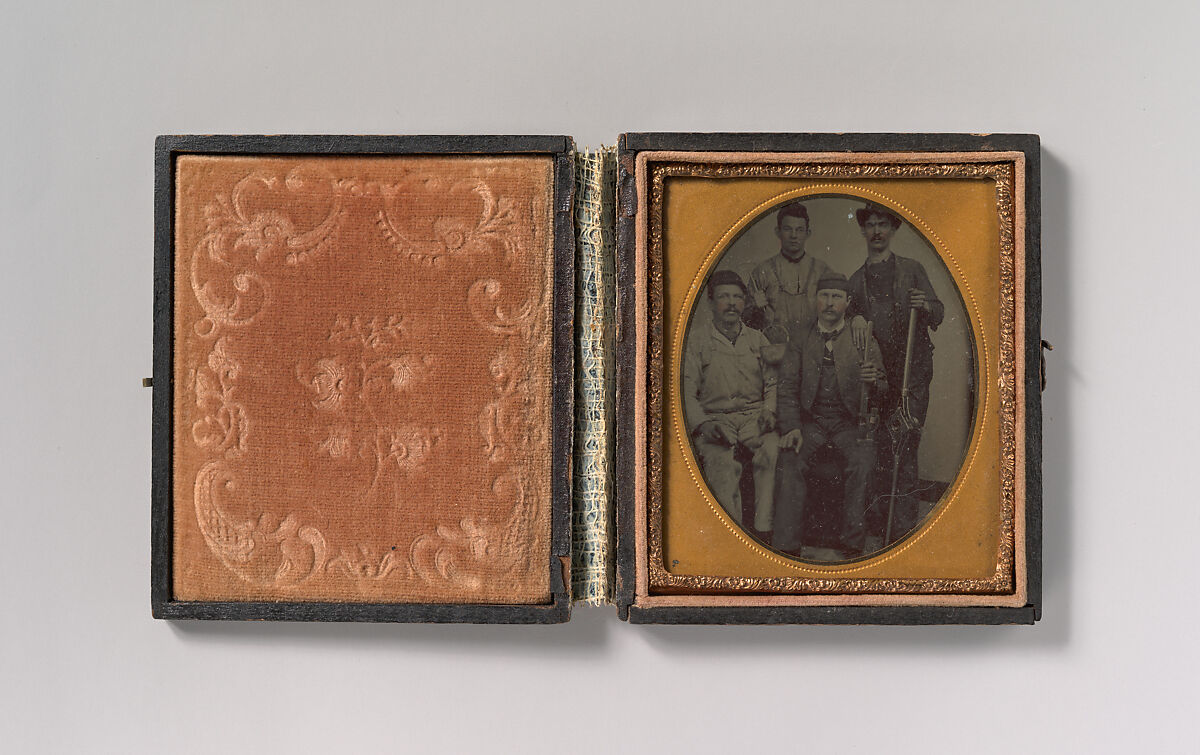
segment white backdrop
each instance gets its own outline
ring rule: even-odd
[[[197,752],[232,751],[724,752],[763,749],[816,752],[1032,752],[1196,751],[1196,542],[1200,519],[1194,488],[1196,355],[1182,327],[1199,273],[1195,246],[1198,7],[1190,3],[648,3],[353,3],[325,2],[39,5],[6,8],[0,34],[3,90],[0,309],[3,621],[0,625],[0,739],[6,751]],[[149,618],[150,393],[138,384],[151,371],[152,143],[157,133],[568,133],[582,144],[611,143],[621,130],[987,131],[1040,133],[1043,139],[1044,336],[1054,344],[1045,401],[1045,620],[1035,627],[845,628],[632,627],[618,623],[611,609],[578,610],[572,623],[554,628],[162,623]]]

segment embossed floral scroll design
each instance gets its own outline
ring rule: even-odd
[[[308,364],[296,364],[296,378],[306,390],[308,401],[317,412],[321,432],[316,451],[330,462],[345,466],[348,472],[365,461],[372,466],[369,485],[355,496],[360,502],[383,501],[399,509],[407,503],[399,497],[395,486],[386,486],[387,479],[398,480],[424,467],[442,439],[443,431],[404,420],[402,408],[419,399],[420,388],[435,373],[435,357],[415,351],[407,336],[401,315],[382,317],[337,316],[325,339],[331,352]],[[381,553],[361,544],[340,548],[320,567],[327,571],[337,571],[356,580],[385,578],[403,564],[389,548]]]
[[[493,477],[491,488],[508,517],[464,517],[453,525],[438,525],[434,533],[418,537],[412,545],[410,563],[423,580],[456,582],[470,590],[482,590],[490,577],[517,576],[543,565],[530,557],[531,533],[542,524],[543,502],[549,499],[548,478],[530,473],[523,460],[549,458],[548,426],[536,409],[540,397],[549,395],[549,372],[519,357],[523,344],[544,343],[549,329],[546,304],[548,287],[538,282],[523,300],[509,301],[504,287],[498,279],[482,278],[468,287],[467,307],[475,321],[488,331],[505,339],[490,363],[494,394],[480,414],[479,429]]]
[[[1016,303],[1015,174],[1012,162],[926,163],[728,163],[666,162],[649,165],[647,229],[648,287],[648,323],[647,485],[648,575],[650,587],[710,591],[824,594],[949,594],[992,595],[1013,593],[1015,583],[1016,477],[1017,434],[1016,411]],[[979,579],[927,578],[904,579],[807,576],[761,577],[735,577],[673,574],[665,568],[663,557],[663,294],[664,290],[663,233],[666,179],[679,176],[708,178],[781,177],[803,179],[926,178],[983,179],[994,181],[999,225],[1000,268],[999,377],[997,388],[1000,407],[1000,466],[999,541],[993,575]]]
[[[520,346],[545,341],[547,284],[539,278],[522,302],[507,302],[498,280],[486,277],[467,289],[467,308],[475,322],[503,341],[490,366],[495,393],[479,421],[479,439],[493,476],[490,488],[502,517],[466,516],[417,536],[408,547],[377,552],[364,544],[336,548],[319,529],[295,514],[262,513],[245,519],[231,516],[223,503],[238,490],[232,461],[246,454],[254,431],[236,390],[247,371],[230,356],[231,334],[255,321],[271,303],[272,285],[280,285],[280,271],[307,263],[328,249],[349,211],[373,213],[385,243],[408,262],[439,265],[455,259],[478,263],[481,253],[494,265],[509,266],[518,250],[511,238],[515,201],[497,196],[482,179],[446,183],[442,178],[411,174],[395,184],[308,175],[295,168],[283,178],[258,171],[240,179],[228,195],[217,195],[204,208],[204,233],[193,250],[190,284],[204,315],[193,326],[197,336],[212,343],[206,358],[189,376],[199,417],[192,426],[192,438],[209,457],[195,477],[194,504],[201,534],[219,561],[244,580],[268,587],[293,588],[321,573],[340,574],[358,582],[398,578],[447,583],[471,594],[485,590],[490,577],[528,569],[529,529],[536,526],[549,481],[527,472],[518,449],[527,448],[526,458],[545,457],[548,438],[530,405],[549,392],[547,375],[521,362]],[[402,406],[439,367],[434,357],[419,352],[407,337],[404,315],[383,317],[339,316],[328,328],[326,355],[295,367],[295,377],[322,423],[315,450],[331,463],[370,461],[375,470],[360,499],[382,498],[387,478],[399,478],[420,468],[438,448],[443,431],[398,419],[394,407]],[[320,216],[305,224],[286,208],[299,193],[325,200]],[[395,210],[399,201],[411,205],[409,215],[433,219],[426,223],[401,222]]]
[[[399,183],[378,185],[383,207],[377,213],[377,224],[390,244],[401,254],[410,260],[430,265],[443,263],[447,258],[466,255],[476,252],[498,252],[507,258],[512,250],[510,236],[506,233],[513,221],[514,202],[509,198],[497,198],[482,179],[452,181],[439,176],[415,176]],[[396,212],[397,203],[402,203],[407,211],[402,214]]]
[[[345,211],[345,202],[355,185],[353,181],[313,177],[295,168],[282,180],[282,188],[292,195],[303,193],[315,184],[328,190],[327,207],[324,217],[311,226],[299,227],[290,213],[264,205],[260,196],[280,190],[280,178],[264,172],[252,172],[237,182],[229,196],[219,195],[204,207],[205,232],[196,247],[190,270],[192,290],[206,315],[194,326],[200,337],[217,337],[223,329],[251,324],[267,304],[270,292],[263,277],[264,272],[279,265],[292,266],[301,264],[327,248]]]
[[[200,417],[192,426],[193,439],[213,457],[197,473],[193,496],[199,528],[210,549],[224,565],[246,580],[291,587],[309,578],[326,561],[327,545],[321,532],[289,515],[280,519],[266,511],[255,520],[236,520],[227,514],[219,501],[238,487],[229,461],[245,454],[253,428],[243,406],[236,398],[236,381],[243,369],[229,354],[230,332],[255,322],[270,301],[271,291],[266,278],[275,267],[301,265],[327,248],[343,216],[350,182],[311,176],[296,168],[283,177],[254,171],[237,182],[228,196],[218,195],[204,207],[205,231],[194,249],[190,269],[191,288],[205,315],[193,327],[199,338],[213,341],[205,363],[190,376]],[[311,192],[315,185],[327,194],[324,216],[310,225],[298,224],[292,214],[275,208],[267,198],[280,190],[291,195]]]
[[[331,460],[373,459],[374,469],[370,486],[359,498],[366,499],[375,495],[384,476],[390,472],[403,473],[421,466],[441,438],[441,431],[396,420],[387,409],[417,398],[415,391],[434,371],[435,361],[432,356],[415,352],[406,342],[401,315],[382,317],[338,316],[329,331],[327,342],[335,351],[308,364],[296,364],[296,378],[308,390],[310,402],[323,420],[323,437],[317,444],[322,455]]]

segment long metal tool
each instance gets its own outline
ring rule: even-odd
[[[898,477],[902,456],[911,434],[919,425],[909,410],[909,386],[911,359],[917,324],[917,309],[910,308],[901,392],[899,406],[889,422],[894,448],[894,454],[887,520],[884,543],[885,546],[891,542],[895,502],[897,493]]]
[[[878,424],[878,408],[870,408],[870,394],[872,386],[860,381],[859,432],[858,443],[872,446],[875,442],[876,429]],[[868,321],[866,332],[866,345],[862,353],[862,361],[864,365],[869,362],[873,332],[873,321]]]

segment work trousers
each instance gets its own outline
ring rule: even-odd
[[[743,465],[736,457],[737,447],[743,447],[752,454],[752,464],[754,483],[754,528],[760,531],[771,530],[774,508],[775,471],[778,454],[778,436],[776,432],[761,433],[757,423],[760,410],[747,411],[712,415],[708,419],[722,423],[737,437],[737,443],[732,446],[711,441],[701,435],[695,435],[694,444],[703,466],[705,480],[717,501],[736,523],[742,524],[742,503],[740,488]]]
[[[803,520],[808,490],[806,476],[812,455],[824,445],[832,445],[844,458],[846,474],[842,519],[841,540],[845,548],[855,554],[861,554],[865,547],[866,530],[864,517],[867,489],[875,464],[875,447],[873,443],[861,443],[857,425],[843,418],[828,419],[818,418],[812,422],[803,423],[801,429],[803,441],[799,451],[782,450],[779,456],[776,478],[776,499],[778,503],[772,545],[779,550],[798,552],[803,542]]]

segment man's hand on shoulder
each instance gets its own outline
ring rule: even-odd
[[[862,315],[855,315],[850,323],[853,342],[854,346],[860,351],[867,349],[867,322]]]

